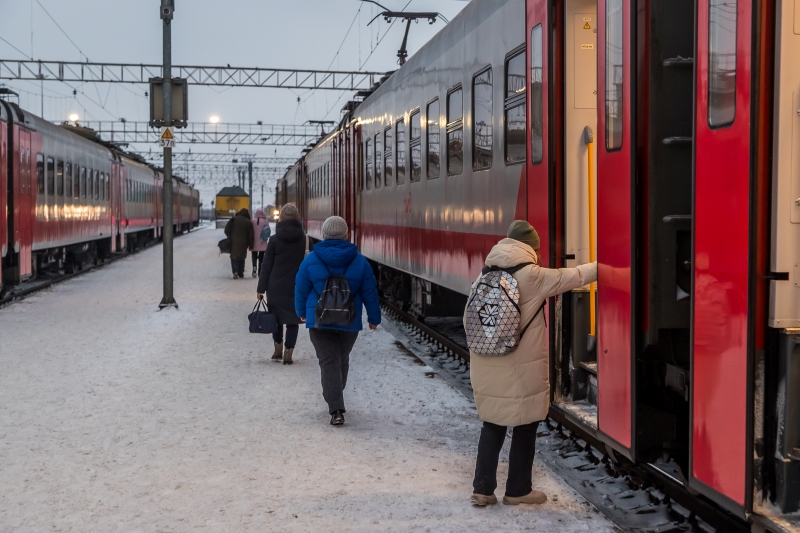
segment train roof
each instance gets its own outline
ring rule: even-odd
[[[249,197],[248,193],[240,187],[236,186],[232,186],[228,187],[225,187],[217,193],[216,197]]]

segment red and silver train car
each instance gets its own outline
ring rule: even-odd
[[[487,253],[514,219],[527,219],[541,234],[543,263],[550,267],[572,266],[598,259],[599,283],[552,300],[547,307],[551,360],[552,416],[581,427],[614,454],[655,464],[704,497],[769,531],[800,531],[800,332],[800,70],[795,67],[800,51],[800,4],[786,0],[676,0],[669,2],[613,0],[475,0],[412,58],[359,103],[352,103],[338,130],[327,136],[280,181],[276,203],[297,202],[311,237],[321,238],[321,221],[332,213],[348,218],[352,239],[379,269],[382,293],[421,317],[459,314]]]
[[[2,278],[4,284],[15,284],[35,276],[39,269],[51,267],[70,271],[86,262],[104,258],[110,253],[137,246],[160,236],[163,219],[160,210],[163,175],[112,146],[102,144],[91,130],[73,126],[57,126],[24,111],[14,104],[0,101],[0,140],[3,144],[0,195],[3,216],[0,225],[2,249]],[[199,224],[199,197],[193,188],[176,180],[174,186],[176,197],[176,231],[187,230]]]

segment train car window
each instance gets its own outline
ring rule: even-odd
[[[73,181],[72,174],[72,164],[66,161],[64,169],[64,180],[65,198],[72,198],[72,194],[73,190],[72,185]]]
[[[606,80],[605,92],[606,145],[607,151],[616,150],[621,148],[623,140],[623,70],[624,65],[623,42],[623,0],[608,0],[606,6],[606,29],[607,41],[605,50],[606,54],[605,74]]]
[[[493,132],[493,90],[492,69],[489,68],[473,77],[473,110],[472,117],[473,121],[472,128],[473,164],[473,170],[483,170],[491,168],[492,164]]]
[[[62,197],[64,196],[64,162],[61,160],[57,160],[56,169],[56,186],[57,196]]]
[[[463,171],[463,91],[460,87],[448,93],[447,102],[447,165],[448,175],[460,175]]]
[[[737,51],[736,46],[738,1],[734,0],[709,0],[709,50],[708,123],[711,128],[719,128],[731,125],[734,121],[736,112],[736,73]]]
[[[525,65],[526,57],[523,49],[513,53],[506,61],[506,80],[504,109],[505,117],[505,162],[509,164],[524,162],[526,158],[526,107],[527,103]]]
[[[110,180],[109,178],[109,174],[105,174],[103,187],[104,189],[104,199],[109,201],[110,197],[110,189],[109,184]]]
[[[74,199],[80,199],[80,166],[76,164],[73,170],[74,170],[73,177],[74,175],[73,195]]]
[[[406,164],[406,145],[405,136],[406,132],[404,119],[399,119],[396,124],[396,140],[395,149],[397,164],[396,180],[397,184],[405,184]]]
[[[37,194],[42,196],[45,192],[45,179],[44,158],[42,154],[38,153],[36,156],[37,183]]]
[[[94,198],[97,199],[99,198],[99,171],[95,170],[94,173]]]
[[[105,199],[105,188],[104,184],[105,180],[105,173],[101,172],[100,177],[100,199],[103,200]]]
[[[30,165],[31,161],[30,156],[30,149],[28,149],[23,152],[20,152],[22,161],[23,175],[23,194],[29,195],[31,192],[31,169]]]
[[[87,198],[87,168],[82,166],[81,171],[81,186],[82,196],[83,198]]]
[[[46,175],[47,182],[47,195],[51,197],[55,195],[55,163],[53,158],[47,157],[47,177]]]
[[[393,152],[394,147],[392,126],[390,126],[385,129],[384,134],[384,172],[385,184],[387,187],[391,186],[393,178],[394,155]]]
[[[420,111],[417,110],[411,114],[410,119],[411,130],[410,133],[411,173],[410,182],[420,182],[422,173],[421,164],[421,128]]]
[[[383,166],[382,159],[383,155],[382,150],[382,133],[376,133],[374,137],[375,147],[375,176],[374,185],[376,189],[380,188],[382,185],[382,170]]]
[[[371,139],[366,139],[365,156],[365,186],[367,190],[372,189],[373,173],[373,148]]]
[[[540,164],[543,159],[543,138],[544,134],[543,123],[544,118],[543,111],[543,101],[544,95],[543,88],[543,37],[541,23],[531,30],[531,85],[530,89],[531,107],[531,164]]]
[[[426,113],[427,125],[426,131],[428,155],[427,156],[427,175],[428,179],[437,179],[440,175],[440,107],[439,100],[437,99],[428,104]]]

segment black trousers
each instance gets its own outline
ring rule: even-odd
[[[299,332],[299,325],[285,325],[286,331],[285,348],[292,349],[295,347]],[[278,325],[278,330],[272,334],[274,342],[281,344],[284,343],[284,333],[283,335],[284,325],[279,322]]]
[[[245,259],[237,259],[231,258],[231,262],[232,274],[236,274],[240,277],[243,277],[244,273],[245,263]]]
[[[253,250],[252,253],[252,261],[253,269],[257,271],[255,272],[260,275],[261,267],[265,255],[265,251],[257,251]]]
[[[532,469],[535,452],[535,442],[539,422],[513,427],[511,448],[510,448],[508,477],[506,485],[505,496],[520,497],[529,494],[532,490]],[[475,494],[492,495],[497,487],[497,470],[499,457],[506,435],[507,427],[484,422],[481,432],[473,486]]]
[[[343,392],[345,388],[349,371],[349,357],[359,332],[349,332],[314,328],[309,330],[310,338],[315,348],[321,371],[321,380],[323,391],[323,397],[328,405],[330,415],[338,410],[345,411]]]

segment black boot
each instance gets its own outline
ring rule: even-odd
[[[332,414],[330,424],[335,426],[342,425],[345,423],[344,414],[342,410],[337,410]]]

